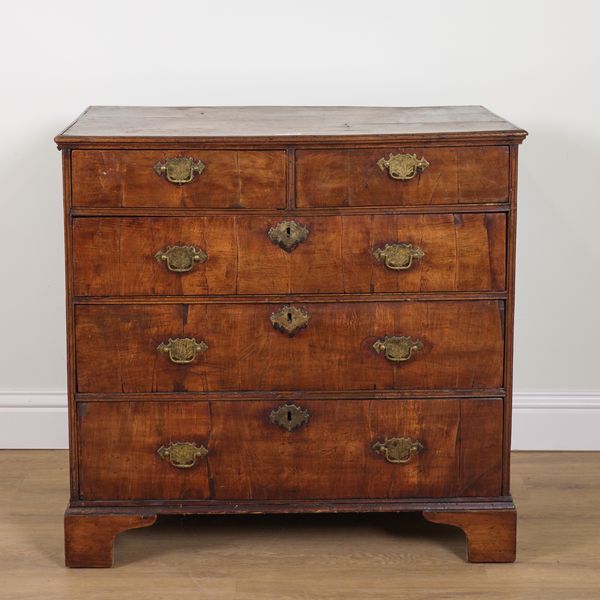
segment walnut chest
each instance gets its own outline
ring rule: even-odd
[[[517,164],[517,149],[527,133],[479,106],[425,108],[291,107],[166,108],[92,107],[56,138],[63,160],[67,281],[71,496],[65,519],[66,563],[70,566],[111,566],[113,537],[123,530],[151,525],[159,514],[421,511],[426,519],[463,528],[471,561],[505,562],[514,560],[516,514],[509,490]]]

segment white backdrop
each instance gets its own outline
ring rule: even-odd
[[[65,339],[60,159],[51,138],[90,104],[171,105],[284,104],[307,105],[419,105],[482,104],[531,132],[521,150],[515,372],[516,399],[514,445],[518,448],[600,448],[600,312],[597,307],[600,290],[600,46],[597,35],[600,4],[592,0],[528,0],[326,1],[130,1],[52,1],[3,4],[0,26],[1,73],[0,114],[0,238],[3,250],[0,265],[0,447],[48,447],[65,445]]]

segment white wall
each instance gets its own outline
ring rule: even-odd
[[[337,1],[301,2],[267,1],[77,1],[57,0],[50,2],[14,2],[3,4],[0,25],[1,74],[0,111],[0,237],[3,255],[0,266],[0,445],[54,445],[63,440],[65,360],[60,160],[51,138],[89,104],[172,105],[277,104],[431,105],[482,104],[531,132],[521,151],[515,386],[518,393],[515,426],[516,447],[600,447],[600,351],[597,339],[600,332],[600,193],[600,47],[598,35],[600,4],[594,1],[517,0]],[[33,436],[22,432],[28,422],[38,432]]]

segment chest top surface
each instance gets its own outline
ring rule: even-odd
[[[376,136],[410,141],[425,138],[447,140],[458,140],[475,137],[483,141],[501,138],[511,141],[521,142],[527,132],[480,106],[416,107],[263,107],[259,106],[237,107],[156,107],[91,106],[73,123],[54,139],[61,147],[79,143],[143,141],[167,142],[172,139],[201,142],[213,142],[222,139],[239,139],[245,141],[306,141],[315,138],[325,138],[329,141],[351,142]]]

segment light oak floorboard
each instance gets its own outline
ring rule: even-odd
[[[117,537],[114,569],[68,569],[63,566],[63,513],[67,500],[68,465],[66,451],[0,451],[0,598],[15,600],[63,600],[84,598],[88,600],[220,599],[260,600],[389,598],[510,600],[515,599],[571,600],[600,598],[600,453],[517,453],[513,455],[513,494],[519,510],[517,564],[469,564],[465,562],[465,539],[458,529],[426,523],[419,515],[320,515],[163,518],[153,527],[126,532]]]

